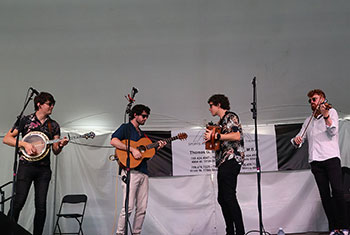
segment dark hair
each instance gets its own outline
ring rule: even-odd
[[[139,115],[140,115],[144,112],[146,112],[149,116],[150,112],[150,108],[149,107],[142,104],[138,104],[136,105],[132,108],[129,116],[131,121],[132,120],[134,119],[134,114]]]
[[[55,102],[54,98],[50,93],[44,92],[40,92],[39,95],[37,95],[34,99],[34,108],[36,112],[39,108],[37,104],[38,103],[43,104],[47,101],[50,101],[54,106]]]
[[[315,95],[316,94],[326,99],[326,96],[324,92],[320,89],[314,89],[310,91],[309,91],[307,95],[309,97],[311,97]]]
[[[208,100],[208,103],[212,102],[216,107],[219,103],[221,108],[226,110],[230,110],[230,103],[228,99],[225,95],[221,94],[214,94],[216,95],[212,95]]]

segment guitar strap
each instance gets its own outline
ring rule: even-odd
[[[50,118],[48,121],[48,126],[50,138],[51,140],[53,138],[52,133],[52,126]]]
[[[224,120],[228,114],[234,114],[237,118],[239,122],[239,117],[238,116],[235,112],[231,111],[226,111],[225,116],[224,114],[223,118],[220,119],[219,124],[221,127]]]
[[[146,138],[151,139],[144,133],[143,133]]]

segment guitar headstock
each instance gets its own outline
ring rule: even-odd
[[[188,135],[185,133],[180,133],[177,135],[178,139],[183,140],[187,139]]]
[[[96,136],[94,132],[90,131],[92,132],[87,133],[82,135],[83,138],[87,139],[91,138],[92,139]]]

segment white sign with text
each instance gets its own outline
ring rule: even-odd
[[[215,166],[215,155],[214,151],[205,149],[205,145],[203,137],[204,135],[205,129],[186,129],[188,130],[172,131],[172,136],[176,135],[181,132],[185,132],[189,135],[186,141],[176,141],[172,142],[172,150],[173,176],[196,175],[210,174],[218,170]],[[258,146],[260,163],[262,171],[278,171],[277,160],[277,156],[275,132],[274,125],[258,126],[258,138],[259,142]],[[245,147],[245,161],[240,172],[256,172],[256,158],[255,135],[255,131],[254,127],[248,126],[243,128]]]

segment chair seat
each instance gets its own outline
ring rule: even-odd
[[[82,217],[82,214],[76,214],[72,213],[74,214],[57,214],[58,217],[71,218],[77,218]]]
[[[73,234],[84,235],[82,227],[83,220],[85,212],[86,205],[87,199],[87,195],[83,194],[68,194],[63,197],[60,208],[57,214],[57,218],[55,227],[53,233],[54,235],[57,234]],[[78,222],[79,230],[80,231],[74,232],[62,232],[60,226],[59,221],[62,217],[68,219],[74,219]],[[58,230],[58,233],[56,233],[56,230]]]

